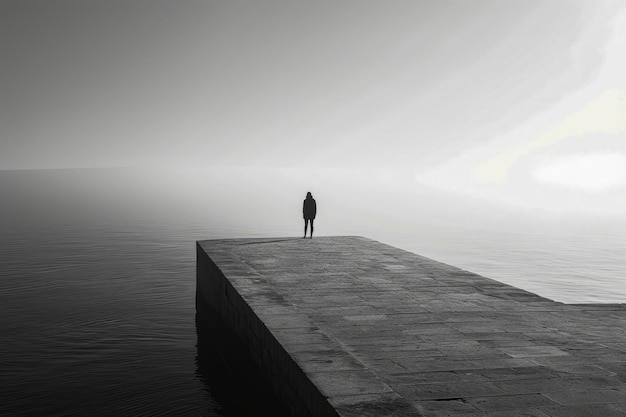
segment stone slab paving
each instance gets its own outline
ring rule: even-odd
[[[565,305],[490,279],[362,237],[319,237],[314,239],[286,238],[210,240],[198,243],[306,375],[341,416],[534,416],[539,417],[626,416],[626,307],[622,305]]]

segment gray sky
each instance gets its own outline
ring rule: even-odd
[[[416,182],[455,192],[520,199],[537,192],[550,194],[551,187],[594,194],[623,192],[626,181],[626,106],[625,61],[626,18],[621,2],[589,0],[533,1],[314,1],[234,1],[0,0],[0,169],[149,165],[176,166],[180,164],[266,166],[414,166]]]

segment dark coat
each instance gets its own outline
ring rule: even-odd
[[[315,199],[311,197],[308,197],[304,200],[303,205],[303,218],[306,219],[315,219],[316,215],[316,203]]]

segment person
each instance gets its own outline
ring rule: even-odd
[[[306,198],[303,203],[303,216],[305,224],[304,225],[304,238],[306,238],[308,224],[310,223],[310,234],[311,240],[313,233],[313,226],[314,220],[316,216],[316,201],[312,196],[311,192],[307,192]]]

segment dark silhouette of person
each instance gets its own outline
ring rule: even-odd
[[[306,198],[303,203],[303,216],[305,224],[304,225],[304,238],[306,238],[308,224],[310,223],[310,234],[311,240],[313,233],[313,226],[314,220],[316,216],[316,201],[312,196],[311,192],[307,192]]]

